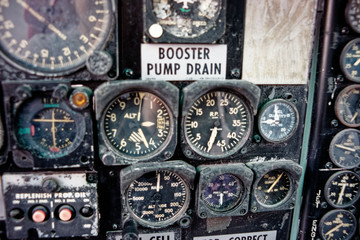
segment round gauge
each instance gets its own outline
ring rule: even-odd
[[[350,85],[341,91],[338,96],[336,100],[335,107],[335,112],[340,122],[346,126],[351,127],[359,127],[360,125],[360,85]]]
[[[145,226],[160,227],[168,226],[178,220],[186,210],[189,204],[190,194],[188,186],[182,178],[177,174],[173,172],[165,170],[160,170],[158,171],[148,172],[131,183],[127,191],[126,200],[127,207],[129,211],[138,222],[144,224]]]
[[[280,142],[288,140],[295,132],[298,125],[299,115],[297,110],[295,106],[291,103],[285,100],[281,99],[277,99],[269,102],[264,105],[261,109],[259,115],[258,124],[260,133],[266,141],[273,142]]]
[[[345,17],[347,22],[350,26],[356,33],[360,34],[360,1],[358,0],[349,0],[346,7],[345,12]]]
[[[194,0],[148,0],[148,6],[152,6],[152,11],[157,21],[165,31],[174,36],[184,38],[192,38],[197,37],[205,33],[215,25],[220,13],[222,6],[221,0],[208,0],[204,1]],[[155,36],[149,29],[150,35]]]
[[[243,195],[244,189],[243,184],[239,178],[231,174],[226,173],[217,176],[207,183],[205,187],[202,191],[203,191],[202,198],[209,208],[215,211],[221,211],[221,212],[229,210],[235,207],[241,200]]]
[[[103,131],[109,144],[121,155],[125,157],[129,157],[139,159],[147,159],[157,154],[168,145],[172,135],[173,117],[168,107],[164,101],[155,95],[149,92],[132,91],[120,95],[110,103],[104,113],[103,120]]]
[[[343,168],[350,169],[359,166],[360,162],[360,131],[355,129],[345,129],[335,135],[330,144],[329,152],[332,162],[337,166]]]
[[[72,110],[63,102],[53,98],[36,98],[25,103],[17,112],[16,133],[17,141],[22,148],[31,151],[36,157],[50,159],[62,157],[74,151],[79,146],[83,139],[85,134],[85,122],[83,117]]]
[[[329,178],[325,186],[325,197],[331,206],[338,208],[348,207],[352,205],[359,199],[360,195],[359,187],[360,181],[360,177],[356,174],[350,171],[342,171],[334,174]]]
[[[0,49],[6,57],[18,67],[24,70],[40,75],[48,75],[53,76],[66,74],[74,71],[85,65],[88,56],[94,51],[103,47],[111,29],[111,0],[96,1],[80,0],[22,0],[12,1],[3,2],[0,17],[1,21],[0,30]]]
[[[346,45],[342,51],[340,58],[340,66],[347,79],[348,79],[355,82],[360,82],[360,73],[359,69],[360,65],[360,38],[358,38],[351,41]]]
[[[250,135],[252,127],[252,116],[249,109],[243,100],[236,95],[228,92],[220,91],[211,91],[201,96],[193,102],[192,106],[190,107],[183,123],[183,127],[186,139],[191,148],[200,155],[211,159],[227,157],[238,151],[246,142]]]
[[[281,169],[277,169],[271,171],[267,173],[260,179],[256,185],[254,193],[256,198],[258,202],[262,204],[262,205],[271,206],[278,204],[286,200],[290,193],[291,185],[291,181],[288,173]]]
[[[324,215],[320,221],[319,228],[320,235],[323,240],[350,240],[355,233],[357,224],[355,216],[351,212],[344,210],[332,210]]]

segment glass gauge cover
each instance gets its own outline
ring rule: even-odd
[[[332,162],[337,166],[342,168],[349,169],[356,167],[360,165],[360,131],[355,129],[345,129],[335,135],[330,144],[329,152]]]
[[[87,58],[94,50],[101,49],[104,45],[107,39],[112,26],[111,5],[111,0],[98,1],[78,0],[75,1],[71,0],[16,0],[18,1],[8,0],[2,6],[2,11],[0,15],[1,22],[0,27],[0,49],[4,56],[21,69],[40,75],[47,75],[51,76],[67,74],[76,70],[85,65]]]
[[[244,190],[243,184],[239,178],[231,174],[224,173],[215,177],[209,182],[207,184],[202,195],[202,198],[209,208],[215,211],[225,211],[229,210],[233,208],[241,201]]]
[[[148,159],[160,152],[168,144],[172,134],[173,117],[166,103],[159,97],[149,92],[135,91],[131,91],[122,94],[114,99],[108,106],[104,112],[103,121],[103,133],[110,146],[118,153],[123,156],[138,159]]]
[[[190,195],[189,188],[183,179],[177,173],[166,170],[159,170],[146,173],[142,176],[131,183],[126,194],[126,204],[129,211],[138,222],[154,227],[163,227],[171,224],[178,220],[187,209],[189,203]]]
[[[147,0],[149,5],[151,6],[152,12],[156,20],[166,32],[176,37],[187,38],[195,38],[205,33],[216,24],[222,7],[222,0],[208,0],[204,1],[192,0]],[[151,30],[148,32],[152,35]]]
[[[359,199],[360,195],[359,187],[360,181],[360,176],[359,176],[353,172],[349,171],[342,171],[334,174],[329,178],[325,186],[325,197],[329,204],[334,207],[339,208],[349,207],[355,203]]]
[[[261,109],[259,115],[258,124],[260,133],[265,140],[271,142],[282,142],[288,140],[295,132],[297,128],[299,119],[299,115],[297,110],[295,106],[291,103],[285,100],[281,99],[277,99],[269,102],[264,105]]]
[[[340,66],[343,72],[347,79],[348,79],[355,82],[360,82],[360,70],[359,72],[360,64],[360,38],[358,38],[351,41],[346,45],[342,51],[340,58]]]
[[[249,137],[252,129],[252,115],[246,103],[238,96],[232,93],[223,91],[211,91],[196,99],[193,103],[187,114],[183,123],[183,129],[186,140],[191,148],[201,156],[212,159],[228,157],[235,153],[245,144]]]
[[[291,181],[289,176],[287,172],[281,169],[277,169],[269,172],[264,175],[256,184],[254,193],[257,200],[260,203],[267,206],[271,206],[279,204],[288,198],[290,192],[291,186]]]
[[[359,127],[360,125],[360,85],[350,85],[341,91],[338,96],[336,100],[335,107],[335,111],[336,115],[340,122],[346,126],[351,127]]]
[[[344,210],[332,210],[324,215],[320,222],[319,227],[319,231],[320,235],[323,240],[350,240],[355,233],[357,224],[355,216],[351,212]]]
[[[360,34],[360,1],[358,0],[349,0],[346,7],[345,12],[345,17],[347,22],[350,26],[356,33]]]
[[[83,139],[85,134],[85,123],[84,118],[75,112],[66,104],[62,101],[52,98],[45,97],[43,98],[35,98],[23,104],[17,112],[15,129],[17,141],[21,148],[28,150],[37,157],[49,159],[59,158],[67,155],[75,150],[79,146]]]

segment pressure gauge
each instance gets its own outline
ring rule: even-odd
[[[331,239],[332,240],[351,240],[356,231],[357,222],[355,216],[351,212],[344,210],[332,210],[324,215],[320,221],[319,228],[319,232],[322,239],[325,240]]]
[[[225,26],[225,0],[208,0],[204,1],[192,0],[188,1],[178,0],[145,0],[146,8],[145,28],[148,35],[155,41],[200,42],[213,42],[215,41],[224,34]]]
[[[195,169],[186,163],[179,161],[172,161],[164,163],[160,166],[156,166],[152,163],[145,163],[131,166],[122,170],[121,174],[122,184],[122,190],[124,193],[124,201],[126,209],[133,218],[140,224],[146,227],[155,228],[160,228],[165,227],[174,223],[186,215],[186,211],[189,205],[190,199],[190,182],[192,182],[195,176]]]
[[[336,100],[335,107],[335,112],[340,122],[346,126],[351,127],[359,127],[360,125],[360,85],[350,85],[341,91],[338,96]]]
[[[326,183],[324,193],[325,191],[325,197],[330,205],[336,208],[343,208],[348,207],[354,204],[359,199],[360,195],[359,187],[360,181],[360,176],[353,172],[349,171],[342,171],[334,174],[330,177]]]
[[[43,0],[33,1],[19,0],[17,1],[6,1],[2,6],[0,33],[1,37],[0,44],[1,53],[15,65],[23,70],[40,75],[45,75],[52,76],[63,75],[74,71],[85,65],[86,60],[94,51],[102,48],[106,42],[112,26],[112,8],[111,0],[97,1],[75,0],[77,1],[68,0],[54,1]]]
[[[98,90],[106,88],[106,93],[97,95],[95,92],[96,102],[100,104],[101,109],[98,118],[101,136],[104,144],[108,148],[103,151],[102,160],[108,164],[116,164],[120,163],[117,159],[121,159],[122,163],[133,163],[136,161],[141,161],[154,160],[154,158],[167,159],[171,157],[176,143],[176,117],[173,109],[178,107],[170,100],[175,98],[176,103],[178,95],[177,89],[173,90],[173,85],[170,86],[171,90],[164,95],[162,91],[166,91],[166,87],[154,90],[149,82],[148,84],[139,84],[135,86],[132,82],[128,88],[126,83],[120,85],[114,84],[106,84]],[[167,100],[166,95],[173,93],[172,97]],[[168,86],[164,81],[161,85]],[[119,89],[118,92],[113,90]],[[108,96],[112,96],[111,100]],[[111,148],[111,152],[107,150]],[[169,146],[174,146],[169,149]]]
[[[358,0],[348,0],[348,2],[345,11],[345,17],[347,22],[350,26],[356,33],[360,34],[360,1]]]
[[[285,100],[281,99],[277,99],[269,102],[264,105],[259,112],[258,125],[260,133],[266,141],[273,142],[282,142],[288,140],[295,132],[297,128],[299,119],[299,115],[297,110],[295,106],[291,103]]]
[[[355,82],[360,82],[360,73],[359,69],[360,59],[360,38],[358,38],[351,41],[347,44],[346,45],[342,51],[340,58],[340,66],[343,72],[347,79],[348,79]]]
[[[360,131],[355,129],[345,129],[335,135],[330,144],[329,152],[332,162],[337,166],[342,168],[349,169],[354,168],[360,165]]]

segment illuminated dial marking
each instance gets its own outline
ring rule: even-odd
[[[323,217],[320,221],[319,228],[320,236],[325,240],[350,240],[355,233],[356,229],[356,225],[357,225],[355,216],[351,212],[344,210],[332,210],[323,216]]]
[[[196,99],[190,108],[185,118],[183,129],[184,129],[186,140],[193,150],[203,156],[210,158],[219,158],[229,156],[233,154],[237,151],[244,145],[250,134],[251,128],[251,117],[249,109],[242,99],[234,94],[222,91],[213,91],[203,95]]]
[[[338,96],[336,100],[335,107],[335,111],[336,115],[340,122],[346,126],[351,127],[359,127],[360,125],[360,85],[350,85],[341,91]]]
[[[360,72],[359,68],[360,60],[360,38],[358,38],[351,41],[346,45],[342,51],[340,58],[340,66],[347,79],[348,79],[355,82],[360,82]]]

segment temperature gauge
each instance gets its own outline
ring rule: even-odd
[[[350,240],[356,231],[357,222],[355,216],[351,212],[344,210],[332,210],[323,216],[323,217],[320,221],[319,227],[319,231],[320,235],[323,240]]]
[[[340,122],[346,126],[351,127],[359,127],[360,125],[360,85],[350,85],[341,91],[338,96],[335,103],[335,112]]]
[[[360,1],[358,0],[349,0],[346,7],[345,12],[345,17],[347,22],[350,26],[356,33],[360,34]]]
[[[358,38],[351,41],[347,44],[346,45],[342,51],[340,58],[340,66],[347,79],[348,79],[355,82],[360,82],[360,70],[359,72],[360,64],[360,38]]]

